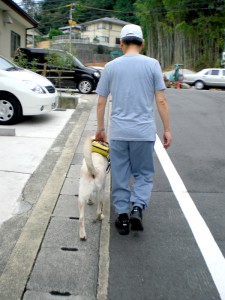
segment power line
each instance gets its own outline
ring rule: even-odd
[[[108,12],[108,13],[124,15],[124,16],[128,14],[150,16],[155,15],[159,16],[160,15],[165,15],[169,12],[176,13],[181,13],[185,12],[186,13],[192,11],[205,11],[214,9],[211,7],[206,7],[202,6],[208,4],[208,2],[197,3],[195,2],[190,2],[190,3],[180,5],[179,8],[171,10],[170,8],[169,10],[164,6],[156,6],[152,9],[143,11],[144,10],[129,11],[117,10],[113,10],[100,8],[89,6],[82,4],[78,3],[77,2],[76,7],[81,8],[98,11],[102,13],[103,12]],[[43,17],[43,13],[50,12],[56,12],[61,10],[61,9],[70,7],[76,3],[71,3],[71,0],[66,1],[66,0],[62,2],[67,2],[69,3],[62,6],[54,7],[46,9],[41,9],[41,6],[39,11],[38,14]],[[52,3],[50,4],[56,3],[60,3],[63,1],[59,0],[53,0],[48,2]],[[82,13],[80,10],[78,15],[77,13],[75,17],[82,17]],[[41,24],[45,25],[50,24],[53,22],[51,21],[47,22]],[[39,2],[34,2],[34,3],[39,5],[40,7],[43,3]],[[58,20],[53,23],[61,22]],[[51,17],[51,14],[46,16]],[[84,14],[88,12],[84,12]],[[69,10],[68,13],[69,15]],[[65,12],[64,15],[66,14]]]
[[[65,1],[67,0],[64,1],[69,3],[59,7],[58,7],[46,9],[43,9],[44,12],[52,10],[57,10],[59,9],[68,7],[68,4],[72,5],[74,4],[78,7],[82,8],[86,8],[99,11],[106,12],[118,13],[129,14],[142,13],[146,14],[158,12],[162,12],[166,13],[168,11],[167,7],[165,6],[155,6],[152,10],[151,8],[151,12],[141,11],[140,10],[134,11],[113,10],[88,6],[83,4],[77,3],[71,3],[71,0]],[[197,10],[210,10],[215,8],[213,7],[201,7],[204,5],[209,4],[208,1],[204,3],[199,3],[193,2],[185,4],[184,3],[179,5],[179,7],[182,7],[186,9],[181,9],[177,10],[177,9],[172,10],[172,12],[183,12]],[[62,2],[61,0],[55,1],[57,0],[48,1],[52,4],[55,3]],[[40,2],[34,2],[34,4],[42,5],[42,3]],[[195,6],[193,7],[187,7],[189,6]],[[171,11],[170,7],[169,11]],[[22,4],[21,7],[23,6]]]

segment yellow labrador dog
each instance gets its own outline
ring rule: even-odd
[[[78,202],[79,210],[79,235],[81,240],[86,240],[87,238],[85,229],[84,218],[84,207],[86,201],[89,205],[93,204],[94,197],[98,200],[97,215],[97,219],[101,220],[105,217],[102,213],[105,186],[107,169],[108,165],[108,161],[107,157],[97,152],[93,152],[93,148],[92,144],[95,137],[91,137],[87,137],[85,141],[83,151],[84,157],[81,169],[79,187],[79,198]]]

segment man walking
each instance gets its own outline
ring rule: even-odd
[[[153,157],[154,145],[156,137],[156,128],[154,116],[154,98],[164,127],[164,147],[167,148],[171,145],[171,139],[168,106],[164,93],[165,87],[160,66],[158,61],[154,59],[140,54],[144,42],[141,27],[133,24],[129,24],[124,26],[121,31],[120,39],[120,44],[124,55],[106,64],[96,91],[99,95],[97,109],[98,128],[96,134],[96,139],[106,140],[106,136],[104,126],[104,116],[107,97],[111,92],[112,100],[112,107],[110,127],[110,151],[112,183],[112,197],[115,210],[118,215],[115,224],[119,233],[123,235],[129,234],[131,224],[131,230],[138,231],[143,231],[142,216],[142,212],[148,205],[150,198],[153,185],[153,176],[154,172]],[[132,192],[129,185],[131,174],[134,178]]]

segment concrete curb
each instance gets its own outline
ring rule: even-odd
[[[79,98],[77,95],[73,95],[65,93],[61,93],[60,95],[59,93],[59,103],[58,107],[60,108],[69,109],[75,109],[77,107]]]
[[[14,136],[16,135],[16,131],[15,128],[0,128],[0,136]]]
[[[111,180],[110,173],[107,177],[105,195],[106,202],[105,200],[103,207],[105,218],[102,223],[100,237],[99,260],[99,270],[98,283],[97,296],[97,300],[107,300],[108,290],[108,283],[109,269],[110,261],[109,252],[110,230],[110,200],[111,202],[110,190]],[[108,122],[107,127],[107,136],[109,136],[110,117],[111,111],[111,102],[108,102],[108,114],[107,118]]]
[[[24,227],[19,239],[16,244],[0,279],[0,288],[1,292],[0,296],[0,300],[4,300],[8,299],[13,300],[18,300],[22,298],[24,291],[42,242],[44,236],[49,223],[49,221],[65,179],[76,149],[80,139],[80,132],[82,132],[86,124],[89,114],[86,112],[82,112],[76,125],[67,140],[66,144],[62,153],[54,168],[52,173],[47,182],[29,219]]]

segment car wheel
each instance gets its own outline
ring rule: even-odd
[[[91,92],[93,88],[93,85],[91,81],[87,79],[84,79],[80,81],[78,85],[79,92],[83,94],[87,94]]]
[[[201,81],[196,81],[195,84],[195,88],[199,90],[205,89],[204,88],[204,83]]]
[[[12,96],[6,95],[1,95],[0,98],[0,125],[11,125],[16,123],[20,120],[22,116],[22,112],[20,104]]]

